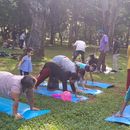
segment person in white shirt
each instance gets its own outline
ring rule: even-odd
[[[73,45],[75,48],[74,54],[73,55],[73,59],[71,60],[75,61],[75,60],[80,53],[82,61],[84,64],[84,58],[85,60],[84,56],[86,47],[86,43],[85,42],[81,40],[77,40]]]

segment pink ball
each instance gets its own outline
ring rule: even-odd
[[[61,99],[64,101],[71,101],[72,100],[72,96],[70,92],[68,91],[64,91],[61,95]]]

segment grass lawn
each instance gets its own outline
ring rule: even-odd
[[[125,90],[126,74],[127,59],[126,54],[126,50],[124,49],[121,53],[119,63],[121,69],[119,73],[115,74],[107,74],[109,75],[101,74],[94,74],[94,80],[103,82],[112,83],[116,86],[108,89],[101,89],[105,92],[104,93],[97,96],[93,96],[87,95],[89,98],[89,100],[84,102],[76,103],[63,102],[63,101],[52,99],[54,98],[39,95],[35,94],[35,106],[36,106],[43,109],[51,109],[51,113],[28,121],[19,120],[19,121],[14,120],[14,118],[2,113],[0,113],[1,114],[0,123],[0,130],[130,130],[129,126],[112,123],[105,122],[104,119],[109,116],[116,112],[120,109],[123,99],[123,94]],[[46,59],[50,59],[54,56],[59,54],[63,54],[71,58],[72,53],[72,49],[65,48],[59,47],[50,47],[45,49]],[[19,74],[19,72],[15,66],[18,61],[8,58],[0,58],[0,70],[4,70]],[[38,74],[41,69],[44,60],[40,61],[42,62],[33,62],[34,66],[33,76],[34,75],[38,75]],[[112,58],[111,54],[108,54],[107,59],[106,63],[110,66],[112,66]],[[86,54],[86,58],[92,51],[93,53],[93,48],[87,48]],[[25,98],[20,99],[24,102],[26,102]],[[11,50],[6,50],[6,52],[11,52]],[[87,77],[89,80],[89,75]]]

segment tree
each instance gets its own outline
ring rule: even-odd
[[[119,0],[113,0],[111,1],[107,0],[103,0],[101,1],[102,5],[102,10],[103,22],[102,26],[103,24],[103,30],[108,33],[110,40],[110,48],[112,45],[112,41],[114,33],[116,22],[119,15],[119,9],[121,1]]]
[[[32,22],[30,36],[29,41],[27,45],[29,47],[33,47],[35,51],[35,58],[42,58],[44,55],[44,46],[43,37],[44,25],[45,17],[46,9],[48,5],[48,3],[51,1],[47,0],[23,0],[23,1],[25,5],[29,10],[30,15],[32,19]]]

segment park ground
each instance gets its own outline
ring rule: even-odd
[[[36,106],[42,109],[51,109],[51,113],[44,116],[43,116],[26,121],[20,120],[19,121],[15,120],[14,119],[14,118],[2,113],[0,113],[1,116],[0,121],[0,130],[130,130],[130,127],[126,125],[113,123],[109,123],[104,120],[107,117],[112,115],[112,114],[117,112],[120,108],[123,101],[125,91],[126,75],[127,58],[126,53],[127,52],[125,48],[121,50],[121,52],[119,62],[120,70],[118,73],[105,75],[106,74],[93,74],[94,76],[94,80],[96,81],[109,83],[114,84],[114,87],[107,89],[100,89],[104,91],[104,93],[96,96],[87,95],[89,98],[89,100],[84,102],[76,103],[65,102],[48,97],[35,94],[35,106]],[[34,69],[32,75],[36,76],[37,75],[38,75],[43,65],[46,61],[51,59],[53,56],[61,54],[65,55],[71,58],[72,54],[72,50],[70,47],[69,49],[65,47],[46,47],[45,50],[45,55],[46,57],[40,61],[34,61],[33,64]],[[5,58],[0,58],[0,70],[8,71],[16,74],[20,74],[17,68],[15,67],[18,62],[17,60],[9,58],[10,57],[3,57]],[[110,52],[107,56],[107,60],[106,61],[107,65],[111,67],[112,65],[112,55]],[[93,52],[94,52],[95,49],[91,48],[87,48],[86,55],[86,57]],[[10,53],[20,52],[17,50],[6,49],[5,52]],[[26,102],[24,96],[21,100],[22,102]],[[89,80],[89,75],[87,77]]]

